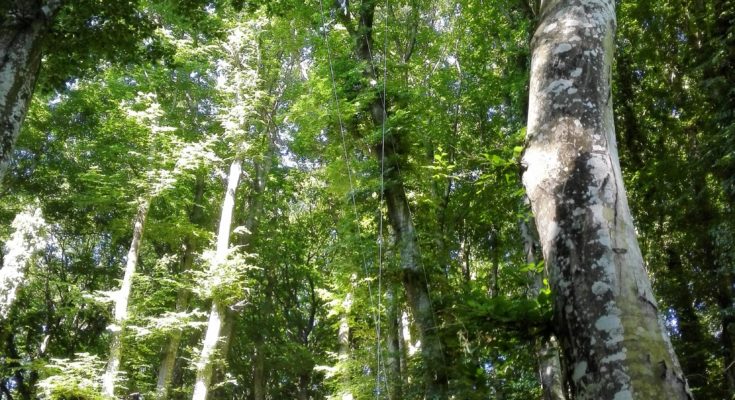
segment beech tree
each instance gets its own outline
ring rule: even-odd
[[[687,383],[694,398],[730,398],[735,385],[734,340],[735,212],[733,205],[732,39],[735,3],[728,0],[619,0],[364,0],[342,1],[256,0],[0,0],[0,45],[17,38],[1,60],[0,88],[37,88],[4,110],[29,104],[0,191],[0,399],[99,400],[115,397],[172,399],[445,399],[479,400],[688,398]],[[4,71],[23,65],[22,32],[38,28],[40,44],[24,80]]]
[[[554,313],[575,398],[586,399],[631,399],[636,398],[689,399],[691,395],[668,336],[644,266],[628,204],[618,158],[613,118],[611,85],[615,27],[615,2],[606,0],[558,0],[541,2],[539,24],[533,37],[527,141],[523,162],[526,169],[523,176],[536,220],[545,259],[550,269],[550,283],[555,296]]]

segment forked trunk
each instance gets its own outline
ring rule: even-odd
[[[611,95],[611,76],[615,23],[615,2],[611,0],[546,0],[541,2],[540,22],[533,39],[527,142],[523,163],[527,168],[523,178],[535,217],[555,299],[554,310],[561,345],[566,357],[574,398],[581,399],[687,399],[691,396],[659,313],[643,263],[625,193],[616,148]]]

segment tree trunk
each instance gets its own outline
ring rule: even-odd
[[[425,370],[426,399],[432,399],[437,398],[441,399],[446,397],[448,379],[446,373],[442,345],[437,331],[425,273],[420,264],[417,236],[411,218],[403,186],[397,173],[388,173],[385,181],[390,182],[385,189],[385,193],[390,223],[396,235],[396,244],[400,251],[400,264],[402,272],[402,278],[408,304],[411,309],[417,327],[421,342],[421,352]],[[397,171],[395,166],[385,168]],[[391,157],[386,153],[386,159]]]
[[[406,148],[401,146],[399,137],[391,134],[385,138],[385,143],[377,145],[375,154],[384,166],[384,196],[387,205],[389,222],[395,234],[396,245],[400,252],[400,263],[402,278],[408,304],[411,309],[420,336],[422,357],[425,369],[425,387],[427,399],[446,398],[448,381],[441,342],[436,327],[425,272],[421,267],[417,236],[411,217],[409,206],[400,172],[400,159],[406,156],[399,151]],[[375,76],[371,51],[373,44],[372,32],[376,0],[363,0],[360,6],[359,25],[357,41],[357,54],[360,60],[367,62],[368,67],[364,73],[368,76]],[[381,93],[368,106],[374,125],[380,125],[387,118],[386,101]]]
[[[111,331],[110,352],[106,371],[103,377],[103,392],[109,397],[114,397],[115,383],[119,369],[122,352],[122,334],[125,323],[128,317],[128,304],[132,286],[132,281],[137,267],[139,251],[143,236],[144,228],[150,204],[150,198],[139,199],[137,212],[133,222],[133,234],[128,254],[123,278],[120,289],[116,294],[114,301],[114,307],[113,324],[107,327]]]
[[[259,337],[256,342],[252,361],[253,363],[253,400],[265,400],[266,394],[266,383],[265,362],[264,345]]]
[[[196,378],[192,400],[206,400],[212,374],[212,357],[220,337],[220,332],[224,323],[225,307],[215,299],[212,303],[207,329],[197,365]],[[228,183],[223,202],[217,238],[216,252],[209,271],[214,274],[219,266],[225,261],[228,253],[232,218],[235,201],[235,194],[242,171],[241,160],[236,160],[231,163],[228,179]]]
[[[542,389],[543,400],[566,400],[564,378],[559,353],[559,347],[556,337],[552,336],[537,338],[536,350],[539,378]],[[521,227],[521,233],[524,240],[524,245],[526,257],[526,261],[530,264],[534,264],[538,261],[536,256],[539,245],[537,240],[533,233],[533,220],[530,223],[522,222]],[[543,281],[544,273],[540,272],[531,277],[533,280],[533,289],[531,293],[534,297],[538,296],[543,287]]]
[[[348,293],[342,303],[342,308],[340,315],[340,321],[338,331],[338,372],[342,379],[340,390],[342,400],[352,400],[353,396],[350,389],[350,371],[349,367],[350,355],[350,333],[349,318],[352,302],[352,294]]]
[[[172,332],[164,351],[158,375],[156,391],[156,398],[160,399],[164,399],[168,398],[168,388],[171,382],[182,334],[181,329],[177,329]],[[195,225],[199,223],[202,217],[203,209],[201,203],[203,199],[204,187],[204,181],[203,176],[197,176],[193,206],[188,219]],[[185,272],[191,269],[194,261],[196,244],[195,235],[191,234],[185,239],[183,259],[181,265],[181,272]],[[177,295],[176,306],[176,312],[184,312],[188,308],[191,297],[191,292],[187,289],[180,289]]]
[[[388,396],[389,400],[399,400],[403,398],[402,381],[402,370],[403,366],[401,363],[400,343],[399,330],[400,330],[399,315],[400,308],[396,295],[396,291],[393,284],[391,284],[387,293],[388,307],[387,324],[388,322],[388,332],[387,345],[388,357],[387,361],[389,374],[388,378],[389,386]]]
[[[566,357],[574,397],[580,399],[687,399],[691,396],[659,313],[643,263],[625,193],[616,149],[611,96],[611,73],[615,17],[614,0],[546,0],[541,3],[540,23],[533,38],[527,147],[522,161],[527,168],[523,178],[535,216],[555,298],[554,309],[559,338]]]
[[[42,53],[42,39],[51,21],[60,7],[60,1],[52,0],[47,1],[15,0],[10,9],[14,12],[1,20],[0,29],[0,183],[5,175],[13,149],[29,107],[41,65]]]

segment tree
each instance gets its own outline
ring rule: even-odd
[[[527,144],[523,158],[524,167],[523,180],[533,208],[554,295],[554,313],[574,395],[581,399],[645,398],[687,399],[691,396],[661,318],[644,266],[627,200],[618,160],[612,111],[611,88],[615,16],[614,1],[555,0],[541,2],[539,25],[533,38]]]
[[[210,273],[213,279],[209,283],[214,291],[221,290],[226,283],[225,274],[222,270],[222,266],[227,260],[230,249],[230,240],[232,217],[235,204],[235,194],[242,173],[241,160],[235,159],[231,164],[227,181],[227,188],[222,205],[215,253],[211,262]],[[212,358],[221,337],[221,333],[225,318],[225,309],[230,305],[224,304],[223,299],[214,297],[212,303],[207,328],[197,363],[197,373],[192,400],[206,400],[212,375]]]
[[[167,0],[155,1],[144,5],[139,1],[115,0],[102,3],[92,0],[71,1],[59,0],[9,0],[0,4],[0,127],[0,181],[4,176],[36,87],[40,84],[47,89],[56,89],[72,78],[83,76],[98,67],[101,59],[122,64],[164,56],[161,46],[154,33],[155,28],[162,20],[171,19],[194,22],[202,20],[201,8],[203,1],[189,1],[172,4]],[[41,74],[43,58],[47,65],[45,74]],[[145,38],[149,40],[147,45],[142,44]]]

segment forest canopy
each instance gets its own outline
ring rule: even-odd
[[[3,0],[0,4],[0,399],[390,399],[734,399],[735,391],[735,2],[724,0],[679,1],[591,0],[185,0]]]

